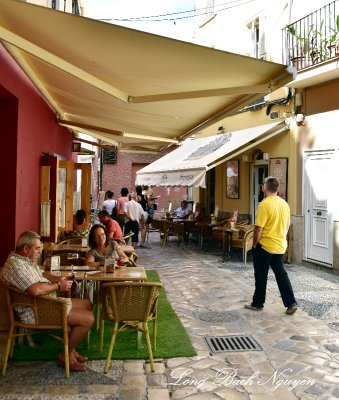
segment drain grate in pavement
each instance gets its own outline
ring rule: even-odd
[[[255,351],[262,351],[263,349],[255,339],[250,335],[227,335],[229,336],[215,337],[204,337],[210,349],[213,353],[226,352],[232,352]]]

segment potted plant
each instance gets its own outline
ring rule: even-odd
[[[327,48],[329,52],[329,57],[331,58],[339,55],[339,13],[336,17],[336,28],[334,29],[330,27],[329,28],[332,34],[331,34],[330,38],[326,43]]]
[[[328,58],[328,54],[327,48],[323,46],[323,42],[327,40],[322,38],[325,36],[323,28],[324,21],[322,19],[319,30],[316,29],[316,24],[311,24],[308,35],[308,42],[309,46],[308,51],[309,56],[313,65],[323,61]]]
[[[305,67],[306,56],[308,49],[308,38],[303,37],[297,32],[296,28],[292,25],[287,28],[288,33],[296,39],[292,41],[294,42],[292,44],[291,60],[294,66],[299,70]]]
[[[318,62],[322,60],[322,51],[319,51],[317,44],[321,37],[321,32],[320,32],[315,29],[315,25],[313,24],[312,24],[309,31],[308,36],[309,49],[308,50],[311,61],[313,65],[318,63]],[[321,31],[323,25],[323,21],[322,20],[320,27],[320,31]],[[322,49],[321,45],[320,49]]]

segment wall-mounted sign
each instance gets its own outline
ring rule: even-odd
[[[226,162],[226,197],[229,198],[234,199],[238,199],[239,197],[239,160],[231,160]]]
[[[288,158],[270,158],[269,167],[269,175],[275,177],[279,180],[280,184],[278,195],[282,198],[287,201],[287,184],[288,162]]]

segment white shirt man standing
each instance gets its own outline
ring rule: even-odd
[[[138,245],[138,237],[140,229],[140,223],[144,223],[144,211],[141,205],[137,201],[137,193],[131,193],[131,200],[125,204],[125,215],[127,219],[125,226],[124,233],[127,234],[133,232],[132,243],[133,247]]]

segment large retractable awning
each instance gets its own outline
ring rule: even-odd
[[[0,0],[0,40],[57,112],[59,123],[113,144],[143,146],[156,151],[179,141],[222,119],[268,93],[292,81],[295,70],[290,67],[175,40],[90,19],[15,0]]]
[[[180,147],[137,172],[136,183],[138,185],[173,186],[186,186],[205,187],[205,176],[207,171],[228,160],[238,156],[265,141],[289,129],[287,125],[283,122],[276,122],[270,124],[262,125],[257,127],[240,130],[230,134],[224,134],[198,139],[189,139]]]

